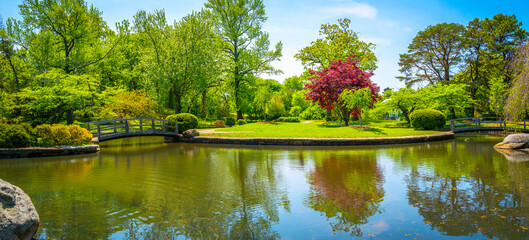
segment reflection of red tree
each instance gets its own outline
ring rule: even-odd
[[[308,201],[312,208],[323,213],[329,218],[334,217],[339,218],[338,223],[331,224],[335,230],[348,231],[358,231],[354,225],[367,223],[366,218],[377,213],[379,204],[384,194],[382,187],[383,179],[382,173],[378,168],[376,160],[373,158],[362,156],[353,156],[353,158],[337,158],[334,154],[316,165],[310,177],[309,183],[312,184],[312,191]]]

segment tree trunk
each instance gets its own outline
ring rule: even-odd
[[[9,56],[8,61],[13,72],[16,84],[17,92],[20,91],[19,81],[18,78],[17,73],[13,64],[12,63],[11,59]]]
[[[456,116],[454,107],[450,107],[451,119],[456,119]]]
[[[346,126],[348,126],[350,117],[350,112],[343,110],[342,113],[342,117],[344,121]]]
[[[181,102],[181,98],[180,94],[175,93],[175,114],[177,114],[181,113],[181,107],[182,109]]]
[[[242,119],[243,119],[243,114],[240,108],[240,97],[239,92],[240,82],[240,78],[237,66],[235,69],[235,83],[234,87],[235,101],[237,116],[237,120]]]
[[[74,110],[71,108],[67,110],[67,125],[69,125],[73,124],[74,120]]]
[[[174,101],[173,103],[174,95],[174,91],[172,87],[169,92],[168,107],[169,109],[173,109],[174,107]]]
[[[201,118],[204,119],[206,118],[206,107],[205,107],[207,100],[206,102],[207,98],[206,100],[207,94],[207,90],[203,90],[202,94],[202,98],[201,113]]]

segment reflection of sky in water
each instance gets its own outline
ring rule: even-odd
[[[275,147],[165,144],[158,138],[124,139],[103,143],[99,154],[51,158],[4,160],[0,162],[0,177],[22,187],[33,199],[42,220],[39,238],[115,239],[154,238],[178,239],[193,238],[220,238],[349,239],[352,234],[363,238],[396,239],[486,238],[519,239],[526,233],[529,194],[521,186],[526,186],[529,174],[528,163],[511,163],[490,147],[501,138],[468,135],[453,141],[381,147]]]

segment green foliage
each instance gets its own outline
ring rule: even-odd
[[[505,103],[507,96],[507,92],[508,88],[506,83],[504,83],[503,79],[496,79],[490,82],[490,93],[489,97],[490,101],[490,109],[498,116],[504,115],[503,114],[503,112]]]
[[[238,119],[240,120],[237,120],[237,124],[240,125],[242,125],[247,124],[246,120],[242,119]]]
[[[292,96],[292,101],[291,105],[292,107],[297,106],[301,107],[302,110],[304,110],[310,106],[311,102],[306,100],[306,95],[305,97],[306,91],[302,90],[298,91],[296,91]]]
[[[157,109],[157,103],[152,97],[148,96],[146,92],[142,90],[135,90],[128,92],[122,92],[117,94],[113,97],[112,101],[104,106],[104,110],[109,112],[109,116],[106,116],[107,119],[116,118],[152,118],[156,116],[155,109]]]
[[[270,46],[269,35],[261,29],[263,23],[267,19],[264,8],[263,2],[259,0],[210,0],[204,5],[211,10],[213,17],[216,21],[216,29],[218,29],[225,43],[224,48],[225,56],[229,60],[225,68],[226,72],[230,72],[229,81],[230,87],[233,93],[235,106],[238,120],[242,118],[242,110],[243,100],[249,99],[247,97],[243,99],[244,94],[242,86],[250,79],[251,74],[266,72],[269,73],[276,73],[280,71],[273,68],[271,63],[281,57],[282,46],[281,42],[277,43],[274,50],[269,50]]]
[[[181,114],[170,115],[166,117],[166,120],[169,120],[178,122],[178,129],[179,133],[181,133],[189,129],[194,129],[198,127],[198,119],[195,115],[188,113],[179,113]]]
[[[216,122],[215,120],[214,126],[217,127],[225,127],[225,122],[222,120],[217,120]]]
[[[294,57],[302,62],[302,63],[307,69],[328,67],[331,61],[338,60],[347,60],[351,55],[355,55],[355,58],[360,60],[359,67],[364,70],[374,70],[378,67],[376,65],[377,59],[374,53],[375,44],[366,42],[359,40],[357,33],[350,28],[351,20],[346,18],[342,19],[338,19],[338,24],[322,24],[319,33],[322,38],[320,38],[313,42],[308,46],[300,50]]]
[[[299,116],[301,119],[306,120],[319,120],[324,119],[326,115],[325,110],[324,110],[320,107],[318,105],[314,105],[304,110]]]
[[[289,115],[293,117],[297,117],[301,114],[302,110],[303,109],[299,106],[294,106],[290,109],[289,114]]]
[[[452,77],[451,72],[462,64],[464,49],[464,36],[465,28],[463,25],[454,23],[442,23],[432,26],[428,26],[425,30],[418,32],[408,47],[408,53],[400,55],[399,65],[401,66],[400,72],[404,74],[400,80],[405,82],[408,87],[416,83],[425,82],[432,84],[442,81],[448,83]]]
[[[92,134],[85,129],[80,127],[79,125],[69,125],[55,124],[51,125],[47,124],[36,126],[35,131],[35,135],[37,139],[37,145],[47,147],[52,146],[56,146],[73,145],[78,146],[92,143]]]
[[[231,127],[235,125],[236,123],[236,122],[235,118],[231,117],[226,117],[224,123],[225,121],[226,126]]]
[[[277,96],[273,96],[271,100],[270,98],[269,101],[267,109],[267,115],[269,118],[269,120],[274,120],[284,115],[285,113],[285,108],[280,96],[276,95]]]
[[[0,123],[0,148],[16,148],[29,147],[34,145],[35,141],[32,131],[31,127],[27,124],[4,124]]]
[[[372,93],[370,88],[366,87],[361,89],[356,90],[352,89],[345,89],[340,95],[338,101],[343,103],[347,108],[352,109],[358,109],[358,114],[360,121],[360,127],[362,124],[362,111],[366,108],[371,107],[373,102]]]
[[[410,114],[411,123],[414,128],[417,129],[421,129],[430,130],[434,129],[443,128],[444,127],[446,122],[446,118],[444,114],[441,112],[436,110],[430,109],[426,109],[424,110],[417,110]]]
[[[282,120],[282,122],[295,122],[299,123],[300,122],[300,118],[298,117],[284,117]]]
[[[457,112],[451,113],[453,118],[457,117],[454,114],[458,112],[463,112],[466,108],[470,107],[473,102],[470,96],[465,84],[452,84],[448,85],[440,83],[432,85],[418,91],[420,101],[420,108],[425,109],[429,108],[438,110],[442,112],[447,113],[452,109]]]

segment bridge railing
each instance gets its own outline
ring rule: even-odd
[[[505,118],[501,117],[477,117],[473,118],[450,119],[450,130],[453,131],[463,130],[470,129],[477,129],[475,130],[484,129],[489,129],[493,128],[514,130],[518,129],[522,130],[527,130],[527,120],[523,120],[516,122],[508,122]]]
[[[175,121],[161,119],[147,118],[128,118],[124,119],[118,119],[106,120],[91,122],[87,122],[87,128],[89,132],[90,132],[100,140],[105,136],[119,134],[140,134],[171,133],[178,134],[178,123]]]

